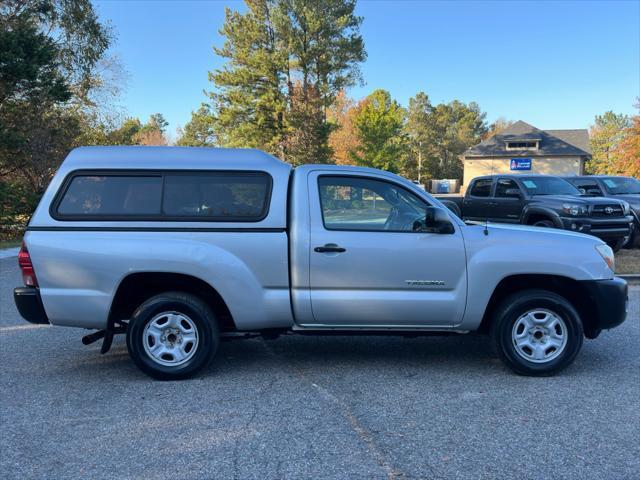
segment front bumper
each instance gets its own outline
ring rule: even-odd
[[[38,288],[34,287],[19,287],[14,289],[14,302],[21,316],[30,323],[39,324],[48,324],[50,323],[44,309]]]
[[[631,236],[634,228],[634,217],[630,215],[622,217],[604,218],[574,217],[561,217],[562,223],[564,229],[592,235],[602,239],[609,240],[627,238]]]
[[[616,327],[625,321],[628,311],[628,287],[626,281],[617,277],[610,280],[602,280],[582,281],[596,310],[592,312],[592,327],[599,329],[608,329]]]

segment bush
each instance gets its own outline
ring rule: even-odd
[[[40,198],[40,194],[35,192],[26,185],[17,181],[0,181],[0,240],[4,241],[18,239],[22,236],[30,217]]]

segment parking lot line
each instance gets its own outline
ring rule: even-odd
[[[17,331],[28,330],[42,328],[48,328],[52,325],[36,324],[29,324],[27,325],[16,325],[4,327],[0,327],[0,333],[9,333]]]

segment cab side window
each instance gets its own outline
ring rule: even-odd
[[[423,200],[399,186],[388,182],[368,178],[347,176],[343,177],[333,176],[321,176],[318,180],[321,207],[324,225],[327,230],[396,231],[414,231],[414,222],[424,218],[427,205]]]
[[[475,197],[490,197],[492,184],[492,179],[477,179],[474,183],[472,188],[470,194]]]
[[[519,194],[520,190],[516,182],[512,179],[501,178],[497,181],[496,188],[495,196],[502,198],[519,198]]]

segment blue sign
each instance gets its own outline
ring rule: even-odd
[[[532,162],[533,161],[529,158],[512,158],[510,161],[510,170],[514,171],[515,170],[531,170]]]

